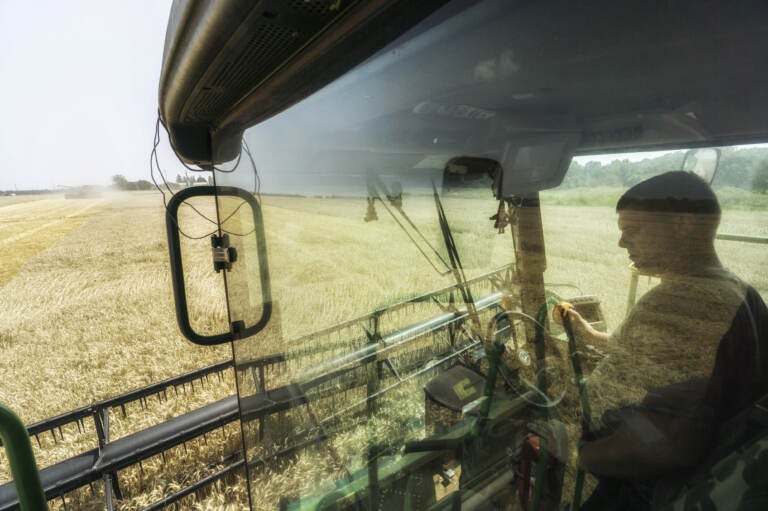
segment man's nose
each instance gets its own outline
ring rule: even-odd
[[[626,238],[624,234],[622,233],[619,238],[618,243],[619,248],[623,248],[624,249],[628,248],[628,246]]]

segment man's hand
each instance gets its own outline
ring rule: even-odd
[[[588,325],[586,321],[576,310],[573,305],[567,302],[559,302],[554,308],[552,314],[554,322],[559,325],[564,326],[566,316],[570,323],[571,327],[574,333],[585,331]]]
[[[595,330],[578,312],[573,305],[567,302],[559,302],[553,309],[552,316],[555,323],[562,326],[565,321],[566,316],[570,322],[571,329],[578,343],[591,343],[596,344],[598,348],[603,349],[608,337],[606,333]]]

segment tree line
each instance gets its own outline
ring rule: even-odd
[[[679,151],[635,162],[626,159],[613,161],[607,164],[594,161],[590,161],[583,165],[576,161],[572,162],[561,187],[566,188],[608,186],[629,187],[655,175],[672,170],[681,169],[685,152]],[[763,194],[768,193],[768,148],[748,148],[740,149],[727,147],[721,149],[721,156],[716,175],[712,184],[714,188],[734,187]]]
[[[146,190],[154,189],[154,184],[146,180],[129,181],[123,174],[117,174],[112,176],[113,185],[118,189],[127,191]],[[175,185],[180,185],[181,187],[192,186],[195,184],[213,184],[213,180],[210,176],[206,179],[205,177],[199,176],[197,178],[187,175],[183,176],[177,173],[176,179],[174,183],[168,183],[168,185],[176,188],[180,187]]]
[[[130,181],[121,174],[117,174],[112,176],[113,185],[117,188],[121,190],[133,191],[140,190],[150,190],[154,188],[154,185],[150,182],[146,180]]]

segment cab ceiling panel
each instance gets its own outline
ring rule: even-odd
[[[246,127],[300,100],[360,62],[419,21],[445,1],[441,0],[410,2],[402,0],[308,0],[214,1],[175,0],[169,22],[159,91],[160,113],[176,151],[185,162],[206,165],[232,159],[239,153],[240,135]]]
[[[562,131],[581,134],[577,152],[596,152],[678,146],[768,141],[768,2],[598,1],[591,2],[486,0],[421,1],[349,0],[295,0],[282,2],[239,2],[179,3],[173,6],[160,89],[161,114],[178,154],[187,161],[205,164],[230,160],[238,154],[242,130],[293,105],[372,56],[367,62],[309,101],[319,122],[316,131],[332,143],[342,141],[358,149],[431,151],[435,140],[451,141],[445,150],[483,152],[483,144],[498,147],[511,137]],[[296,114],[306,131],[312,116]],[[282,122],[285,129],[296,129],[289,114]]]

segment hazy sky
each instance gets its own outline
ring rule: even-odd
[[[0,111],[3,117],[0,132],[0,189],[50,188],[59,185],[110,184],[112,175],[120,173],[132,180],[149,178],[149,160],[157,109],[157,90],[166,26],[171,0],[34,0],[0,0]],[[167,148],[162,159],[174,176],[179,172]]]

